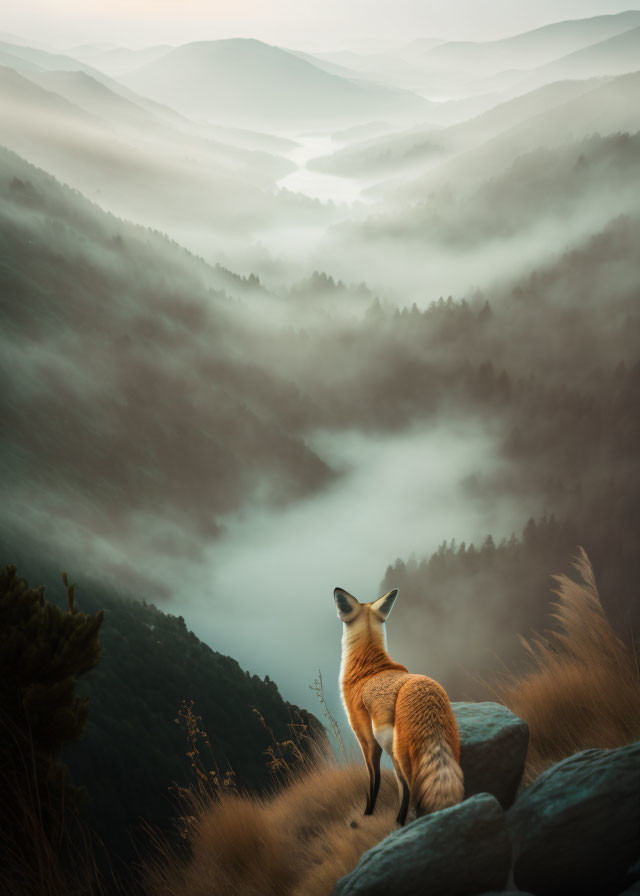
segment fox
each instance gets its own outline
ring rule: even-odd
[[[341,588],[334,588],[334,597],[338,617],[343,623],[340,687],[342,701],[351,727],[360,745],[369,776],[369,788],[364,815],[373,815],[380,785],[380,761],[383,750],[390,756],[398,783],[400,806],[396,822],[403,827],[411,804],[417,817],[457,804],[464,799],[464,778],[460,763],[460,739],[456,719],[446,692],[440,684],[424,675],[409,673],[406,667],[392,660],[387,652],[386,622],[399,592],[395,588],[371,603],[361,604],[353,595]]]

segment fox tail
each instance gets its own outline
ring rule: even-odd
[[[443,688],[433,680],[423,676],[411,676],[398,693],[396,704],[396,714],[394,738],[394,756],[410,789],[410,796],[418,817],[456,804],[464,799],[464,786],[463,773],[459,764],[460,748],[459,735],[456,720],[448,698]]]
[[[462,801],[464,794],[463,774],[460,766],[454,756],[450,745],[444,736],[427,740],[424,751],[416,764],[412,782],[411,797],[418,817],[456,804]]]

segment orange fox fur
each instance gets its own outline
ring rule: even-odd
[[[361,604],[345,590],[336,587],[334,594],[338,615],[343,623],[342,656],[340,683],[343,703],[351,726],[360,744],[369,774],[369,790],[365,814],[373,814],[380,784],[380,760],[383,749],[391,756],[401,795],[401,804],[397,819],[400,826],[405,823],[410,800],[418,816],[459,803],[464,795],[463,775],[459,764],[460,744],[456,720],[446,693],[438,683],[426,676],[409,673],[406,667],[393,661],[386,651],[385,623],[397,596],[397,589],[371,603]]]

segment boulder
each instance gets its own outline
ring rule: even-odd
[[[640,854],[640,742],[612,750],[589,749],[566,759],[546,771],[528,788],[522,792],[506,816],[514,850],[513,876],[516,886],[540,896],[565,896],[570,892],[617,894],[630,884],[629,869]]]
[[[461,742],[461,765],[464,773],[466,797],[483,792],[493,794],[505,809],[513,802],[523,773],[528,745],[529,731],[527,723],[520,719],[504,706],[494,703],[458,703],[452,705],[459,727]]]
[[[428,892],[429,896],[466,896],[505,887],[511,858],[511,852],[504,814],[497,800],[488,794],[480,794],[455,806],[425,816],[394,832],[362,856],[354,870],[339,881],[333,896],[421,896]]]

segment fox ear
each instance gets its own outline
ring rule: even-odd
[[[385,622],[393,607],[398,594],[398,589],[394,589],[389,592],[378,599],[371,604],[371,608],[380,619]]]
[[[341,588],[334,588],[334,599],[336,603],[338,618],[344,622],[349,622],[357,616],[359,611],[360,605],[356,598]]]

